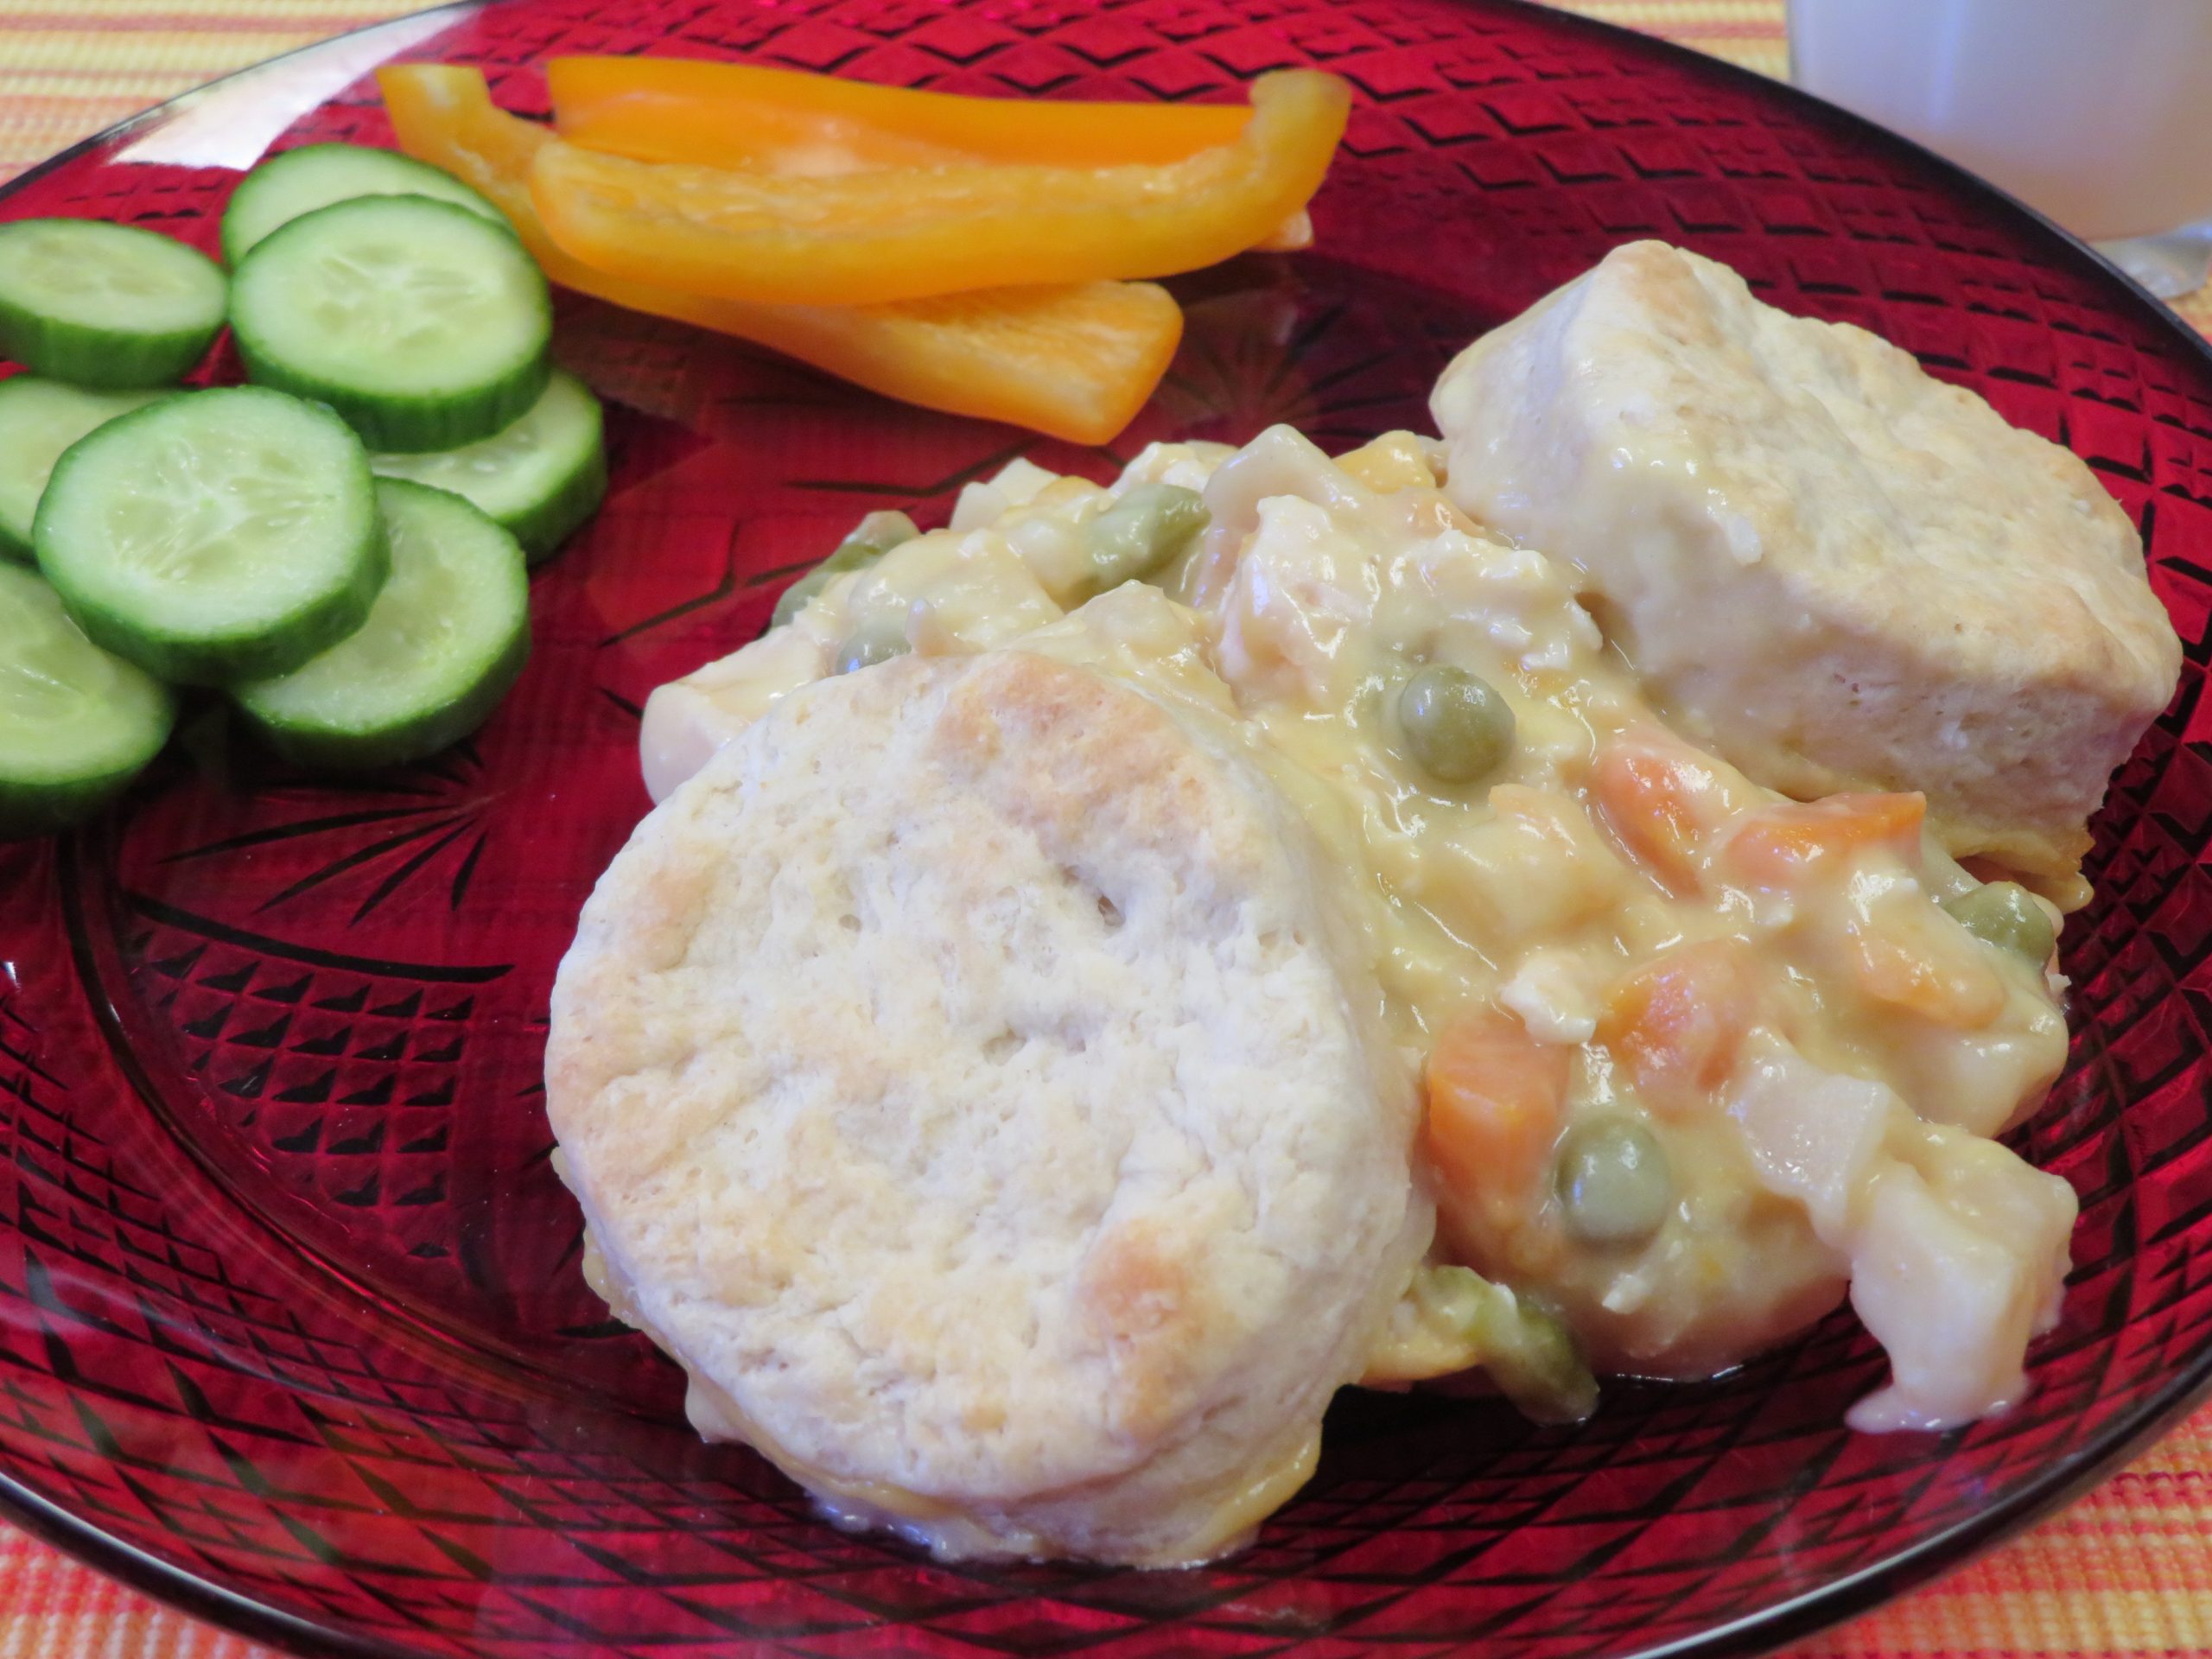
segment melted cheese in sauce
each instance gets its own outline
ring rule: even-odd
[[[890,629],[929,654],[1023,645],[1088,662],[1236,732],[1306,817],[1356,887],[1386,1019],[1408,1050],[1439,1056],[1430,1086],[1503,1114],[1508,1074],[1548,1079],[1528,1165],[1454,1146],[1446,1115],[1433,1109],[1429,1143],[1442,1217],[1439,1253],[1551,1302],[1601,1370],[1688,1378],[1724,1370],[1851,1298],[1893,1363],[1892,1385],[1853,1414],[1865,1428],[1965,1421],[2018,1396],[2025,1343],[2054,1316],[2075,1207],[2070,1190],[1987,1139],[2033,1109],[2064,1062],[2066,1033],[2046,968],[1976,938],[1939,906],[1975,883],[1920,833],[1914,797],[1848,798],[1811,808],[1787,803],[1672,734],[1550,560],[1483,534],[1439,490],[1434,447],[1395,433],[1335,462],[1287,427],[1244,446],[1154,445],[1109,489],[1020,463],[964,494],[950,527],[897,547],[870,569],[835,580],[786,626],[653,695],[644,726],[645,772],[658,798],[787,690],[830,673],[847,639]],[[1512,707],[1515,746],[1496,774],[1464,785],[1439,783],[1404,753],[1396,695],[1418,668],[1441,663],[1481,676]],[[1592,1242],[1551,1174],[1554,1150],[1596,1123],[1632,1125],[1661,1149],[1669,1196],[1662,1221],[1635,1241]],[[1083,526],[1131,486],[1153,481],[1202,490],[1211,524],[1158,582],[1174,607],[1135,587],[1090,600]],[[1497,1068],[1440,1077],[1450,1033],[1478,1021]]]

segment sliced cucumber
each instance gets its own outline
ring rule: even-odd
[[[280,755],[300,765],[350,768],[397,764],[433,753],[480,726],[518,677],[529,653],[528,588],[524,557],[514,537],[468,502],[449,493],[402,480],[381,480],[376,490],[389,531],[392,574],[359,630],[290,674],[234,687],[238,705]]]
[[[543,276],[512,232],[460,207],[417,196],[366,196],[319,208],[281,226],[246,255],[233,279],[229,315],[250,379],[331,405],[377,450],[412,452],[450,448],[493,435],[525,413],[542,393],[550,372],[550,302]]]
[[[199,361],[223,323],[226,283],[219,265],[170,237],[137,228],[81,219],[34,219],[0,226],[0,353],[44,375],[80,385],[110,389],[152,386],[175,381]]]
[[[601,504],[607,483],[601,411],[597,401],[575,376],[556,369],[538,401],[519,419],[493,436],[458,448],[418,454],[376,454],[371,465],[380,475],[407,480],[463,495],[515,536],[533,563],[549,556]]]
[[[37,505],[54,464],[67,448],[94,429],[166,393],[161,390],[117,391],[90,391],[31,375],[16,375],[0,384],[0,556],[30,562],[32,524]]]
[[[175,720],[172,693],[148,674],[94,645],[70,618],[58,596],[35,572],[0,564],[0,838],[43,834],[74,822],[125,786],[162,747]]]
[[[175,683],[217,683],[289,671],[359,626],[385,579],[387,556],[366,454],[356,436],[329,411],[264,388],[238,387],[177,394],[105,424],[72,447],[57,463],[35,518],[33,543],[41,569],[93,640]]]
[[[336,143],[306,146],[281,154],[254,168],[234,189],[222,219],[220,239],[224,260],[234,268],[251,248],[282,225],[321,207],[367,195],[413,194],[450,202],[497,223],[505,223],[496,207],[447,173],[391,151]]]

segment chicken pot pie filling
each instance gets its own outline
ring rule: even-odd
[[[658,798],[791,690],[906,653],[953,656],[1014,645],[1109,673],[1242,747],[1294,804],[1344,883],[1382,1019],[1425,1080],[1416,1164],[1439,1205],[1438,1238],[1369,1364],[1369,1380],[1387,1386],[1478,1364],[1536,1414],[1571,1418],[1590,1408],[1589,1370],[1694,1378],[1728,1368],[1820,1317],[1847,1296],[1891,1361],[1891,1384],[1853,1410],[1860,1428],[1942,1427],[2000,1408],[2021,1393],[2024,1349],[2056,1317],[2075,1200],[1993,1139],[2040,1103],[2066,1058],[2052,906],[2009,882],[1980,883],[1940,849],[1913,792],[1787,800],[1674,734],[1553,560],[1486,532],[1446,499],[1438,445],[1392,433],[1335,461],[1284,426],[1243,446],[1153,445],[1107,487],[1019,462],[964,492],[947,529],[922,534],[872,516],[850,557],[762,639],[654,693],[643,727],[645,774]]]

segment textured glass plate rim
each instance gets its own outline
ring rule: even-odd
[[[1668,1643],[1637,1650],[1630,1659],[1726,1659],[1763,1653],[1851,1618],[1957,1567],[2063,1507],[2147,1448],[2212,1395],[2212,1336],[2156,1393],[2107,1427],[2089,1446],[2056,1461],[1998,1503],[1898,1553],[1764,1610]],[[276,1608],[134,1546],[29,1489],[0,1467],[0,1518],[134,1589],[241,1636],[305,1656],[361,1656],[367,1659],[429,1659],[426,1650],[365,1636]],[[1783,106],[1815,111],[1849,133],[1897,147],[1961,190],[2009,209],[2107,280],[2125,302],[2147,313],[2212,375],[2212,344],[2102,253],[2009,192],[1908,138],[1789,84],[1673,42],[1528,0],[1452,0],[1470,9],[1509,11],[1551,27],[1687,62]],[[316,41],[226,75],[132,116],[47,158],[0,187],[0,207],[29,186],[85,156],[219,96],[236,80],[269,67],[435,17],[452,21],[521,0],[455,0]],[[111,1043],[118,1039],[111,1020],[98,1020]],[[308,1251],[319,1271],[335,1271]]]

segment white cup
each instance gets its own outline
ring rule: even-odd
[[[2212,0],[1789,0],[1792,79],[1803,88],[1913,138],[1989,179],[2081,236],[2095,239],[2152,236],[2212,217]]]

